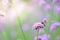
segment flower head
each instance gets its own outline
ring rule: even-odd
[[[40,28],[43,28],[45,26],[41,23],[36,23],[33,25],[33,29],[37,29],[36,30]]]
[[[59,2],[59,0],[53,0],[54,4],[55,3]]]
[[[53,23],[50,28],[50,31],[52,31],[56,29],[56,28],[60,26],[60,23],[58,22],[54,23]]]
[[[50,35],[45,34],[43,35],[38,37],[39,40],[49,40],[50,36]]]
[[[25,24],[22,26],[22,30],[25,32],[29,29],[29,25],[27,24]]]
[[[51,6],[48,4],[47,3],[44,7],[44,10],[48,11],[51,10]]]
[[[55,6],[54,10],[55,9],[59,14],[60,12],[60,6]]]
[[[45,34],[41,36],[38,36],[38,40],[49,40],[50,39],[50,35]],[[35,37],[34,40],[37,40],[37,37]]]
[[[38,4],[40,5],[38,6],[43,6],[47,3],[43,0],[40,0]]]

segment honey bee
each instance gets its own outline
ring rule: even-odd
[[[47,21],[45,20],[44,19],[41,23],[45,26]]]

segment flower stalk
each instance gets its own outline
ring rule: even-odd
[[[20,28],[24,38],[24,40],[27,40],[24,33],[22,29],[22,25],[21,20],[18,16],[17,19],[19,27]]]

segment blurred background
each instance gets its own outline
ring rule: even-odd
[[[42,21],[42,20],[46,19],[47,23],[46,21],[46,26],[43,28],[39,30],[38,35],[39,37],[40,35],[41,40],[60,40],[60,0],[0,0],[0,40],[37,40],[36,37],[36,30],[33,29],[33,25],[36,23],[41,23]]]

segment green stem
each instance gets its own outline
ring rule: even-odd
[[[52,5],[52,10],[50,12],[50,19],[49,22],[50,20],[49,25],[50,26],[54,19],[54,4],[50,4]]]
[[[19,25],[24,38],[24,40],[27,40],[24,33],[22,29],[21,19],[18,17],[17,16],[18,25]]]
[[[58,22],[60,22],[60,14],[58,14]]]
[[[37,40],[38,40],[38,34],[39,30],[38,28],[36,34],[37,36]]]

